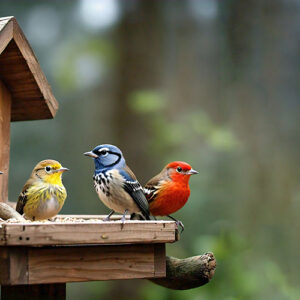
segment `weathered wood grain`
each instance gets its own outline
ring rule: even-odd
[[[17,247],[14,247],[10,248],[6,248],[9,253],[10,261],[9,265],[10,269],[9,285],[10,284],[27,284],[29,283],[28,278],[28,249],[26,248]]]
[[[93,222],[75,223],[74,222],[66,223],[49,222],[45,223],[3,223],[0,229],[0,245],[15,246],[36,246],[59,245],[101,244],[147,243],[168,243],[176,241],[176,226],[175,222],[169,221],[131,221],[127,220],[122,228],[120,221],[101,222],[97,223]]]
[[[164,245],[156,244],[138,244],[134,245],[113,245],[91,246],[55,247],[2,247],[0,253],[0,285],[35,284],[77,282],[99,280],[128,279],[139,278],[159,278],[165,276],[165,249]]]
[[[53,118],[58,108],[58,104],[53,95],[50,87],[30,46],[15,18],[13,17],[7,17],[5,18],[0,18],[0,77],[11,93],[12,99],[11,121],[32,120]]]
[[[11,110],[11,97],[10,93],[1,80],[0,81],[0,145],[1,149],[0,154],[0,170],[5,173],[0,176],[0,202],[8,202],[8,178],[9,162],[10,140],[10,132]]]
[[[0,33],[1,31],[0,38],[0,54],[1,54],[11,40],[13,36],[13,23],[9,21],[13,18],[11,17],[7,17],[9,18],[0,18]]]
[[[30,70],[33,75],[36,82],[51,113],[53,118],[58,108],[58,104],[54,97],[52,93],[51,88],[44,74],[41,69],[37,59],[26,38],[18,24],[16,20],[17,19],[13,19],[14,25],[14,39],[28,66]]]
[[[23,247],[1,247],[0,256],[0,285],[28,284],[28,249]]]
[[[125,245],[123,246],[80,247],[50,248],[30,248],[28,261],[29,269],[29,284],[41,283],[86,281],[101,280],[124,279],[157,277],[154,266],[154,245]]]

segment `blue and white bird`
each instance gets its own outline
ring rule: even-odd
[[[137,180],[135,175],[126,164],[124,157],[120,149],[114,145],[106,144],[96,146],[92,151],[90,151],[83,154],[94,158],[95,168],[95,172],[93,177],[95,189],[100,199],[111,211],[107,217],[103,220],[108,221],[114,212],[122,213],[122,223],[124,223],[126,214],[138,213],[143,215],[145,219],[150,220],[149,211],[149,204],[143,192],[143,188]]]

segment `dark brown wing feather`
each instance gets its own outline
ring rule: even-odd
[[[166,168],[165,167],[162,171],[147,182],[144,188],[144,192],[147,199],[150,204],[155,198],[159,190],[160,185],[167,180],[170,180],[169,176],[168,178],[168,173]]]
[[[132,197],[136,204],[139,208],[144,216],[147,220],[150,220],[149,205],[147,200],[143,192],[143,188],[142,187],[137,180],[136,176],[134,174],[128,166],[127,165],[124,169],[125,172],[131,177],[130,180],[125,181],[124,186],[124,188],[128,194]]]
[[[29,179],[24,186],[21,193],[20,194],[18,198],[17,206],[16,207],[16,211],[22,215],[24,212],[24,207],[27,201],[28,200],[26,194],[27,194],[27,190],[31,185],[33,180]]]

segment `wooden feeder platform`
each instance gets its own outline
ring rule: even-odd
[[[165,243],[171,243],[177,240],[178,234],[175,222],[171,221],[134,221],[126,220],[124,226],[118,219],[103,223],[104,216],[66,216],[58,216],[55,221],[41,222],[12,223],[6,222],[0,223],[0,281],[1,285],[47,284],[52,283],[80,282],[85,281],[142,278],[158,278],[166,276],[166,270]]]

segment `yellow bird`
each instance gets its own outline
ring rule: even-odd
[[[35,221],[36,220],[42,220],[51,218],[58,214],[62,207],[67,196],[66,190],[62,182],[62,173],[69,169],[63,167],[60,163],[54,160],[43,160],[35,166],[30,177],[25,184],[22,191],[19,196],[16,209],[20,214],[25,216],[25,218]]]

